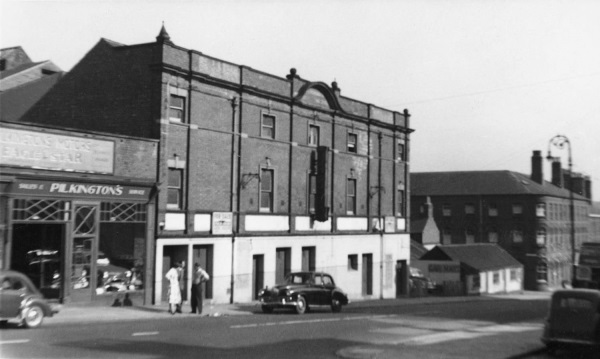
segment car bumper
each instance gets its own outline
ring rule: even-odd
[[[590,340],[585,340],[569,338],[549,337],[542,337],[541,340],[545,345],[552,344],[564,345],[585,346],[600,347],[600,341]]]
[[[260,301],[261,305],[271,307],[294,307],[298,304],[297,303],[296,299],[292,297],[271,297],[267,298],[260,298]]]

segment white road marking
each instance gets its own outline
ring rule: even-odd
[[[352,317],[334,318],[316,319],[300,320],[277,322],[258,323],[239,325],[234,325],[229,328],[236,329],[250,328],[261,327],[273,326],[286,325],[307,324],[316,323],[329,322],[350,321],[355,320],[378,319],[383,318],[396,317],[396,315],[380,315],[376,316],[366,316]]]
[[[541,326],[538,324],[525,323],[517,324],[519,323],[511,325],[496,325],[483,327],[479,327],[470,329],[431,334],[408,338],[394,342],[394,344],[415,345],[419,346],[424,345],[435,344],[448,341],[476,338],[510,332],[514,333],[527,331],[538,330]]]
[[[0,345],[9,344],[19,344],[26,343],[30,341],[29,339],[17,339],[15,340],[10,340],[0,341]]]
[[[148,336],[157,335],[160,333],[157,331],[153,331],[155,332],[137,332],[132,334],[132,336]]]

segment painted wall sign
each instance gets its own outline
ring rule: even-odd
[[[114,142],[81,137],[69,136],[25,130],[13,129],[3,127],[0,132],[0,162],[4,165],[54,170],[114,174]]]
[[[445,264],[429,264],[428,270],[431,272],[457,273],[461,271],[459,265]]]
[[[79,183],[74,182],[58,181],[18,180],[11,184],[10,193],[31,196],[82,198],[113,199],[143,201],[148,201],[150,194],[151,187],[123,186],[124,185],[107,184]]]
[[[212,219],[212,234],[232,234],[232,226],[233,216],[232,212],[214,212]]]
[[[591,267],[600,268],[600,243],[583,243],[580,249],[579,264]]]

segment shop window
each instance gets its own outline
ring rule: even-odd
[[[354,179],[347,179],[346,198],[346,213],[351,215],[356,214],[356,180]]]
[[[348,133],[347,142],[347,151],[351,153],[357,153],[357,135],[352,133]]]
[[[476,213],[475,212],[475,205],[471,203],[467,203],[466,205],[465,203],[465,214],[469,214],[468,215]]]
[[[186,119],[185,118],[185,97],[171,94],[169,104],[169,120],[171,121],[184,123]]]
[[[275,126],[276,120],[275,116],[266,114],[262,114],[261,127],[261,137],[266,138],[274,139],[275,137]]]
[[[319,146],[320,142],[320,129],[318,126],[314,125],[309,125],[308,144],[310,146]]]
[[[168,178],[168,183],[167,208],[172,209],[183,209],[182,203],[183,183],[183,171],[180,169],[169,169]]]
[[[357,271],[358,269],[358,255],[356,254],[350,254],[352,255],[348,255],[348,270]]]
[[[442,210],[443,216],[447,217],[451,216],[451,206],[448,204],[443,204],[442,206]]]
[[[274,199],[273,195],[274,171],[270,169],[261,169],[260,186],[260,212],[273,212],[273,207]]]
[[[24,220],[47,221],[66,221],[70,220],[71,209],[71,202],[67,201],[53,200],[35,200],[15,199],[13,203],[13,220]]]
[[[493,217],[499,216],[498,215],[498,209],[496,204],[494,203],[490,203],[488,207],[488,216]]]
[[[493,284],[497,284],[496,285],[500,283],[500,273],[498,272],[494,272],[493,275]]]
[[[546,204],[544,203],[538,203],[536,206],[536,216],[539,217],[545,217],[546,215]]]

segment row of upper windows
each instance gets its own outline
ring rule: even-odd
[[[260,187],[259,210],[262,212],[274,213],[274,180],[275,178],[273,169],[261,169],[260,178],[259,177]],[[172,209],[183,209],[183,170],[179,169],[169,169],[168,182],[167,208]],[[356,179],[352,178],[348,178],[346,184],[346,214],[353,215],[357,213],[357,188]],[[316,195],[317,195],[316,184],[316,175],[310,173],[308,184],[308,210],[310,214],[315,213]],[[404,214],[405,196],[405,191],[400,189],[397,192],[398,215],[402,216]]]
[[[536,244],[539,246],[549,246],[554,249],[570,249],[570,234],[564,233],[552,233],[548,236],[546,229],[541,228],[536,231]],[[514,227],[509,233],[509,237],[512,243],[518,244],[523,243],[524,233],[521,227]],[[498,231],[495,227],[491,227],[486,233],[488,243],[498,243],[499,235]],[[466,243],[475,243],[476,231],[474,228],[468,228],[464,231],[464,235]],[[450,228],[448,226],[442,230],[442,237],[443,243],[451,243],[452,233]],[[585,233],[580,233],[575,236],[581,241],[581,238],[585,238]]]
[[[569,205],[563,204],[550,204],[550,210],[547,211],[547,203],[538,203],[536,206],[536,217],[547,217],[552,220],[568,220],[570,213]],[[496,217],[499,213],[498,206],[493,203],[487,204],[487,215],[491,217]],[[576,206],[575,209],[575,214],[576,218],[585,218],[588,214],[586,207]],[[511,211],[512,215],[523,215],[523,205],[519,203],[514,203],[511,207]],[[471,203],[466,203],[464,207],[464,213],[470,215],[475,214],[476,208],[475,204]],[[452,216],[452,206],[449,204],[442,204],[442,215],[446,217]],[[424,212],[424,207],[422,207],[420,212]]]
[[[185,97],[172,94],[170,95],[169,112],[169,120],[172,121],[182,123],[186,122],[185,103]],[[262,114],[261,122],[260,135],[262,138],[275,139],[276,133],[276,116],[269,114]],[[312,146],[320,146],[320,126],[309,123],[307,145]],[[347,134],[346,147],[346,151],[350,153],[358,153],[358,134],[350,132]],[[397,145],[397,159],[405,162],[405,145],[403,140],[398,140]]]

